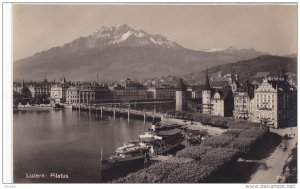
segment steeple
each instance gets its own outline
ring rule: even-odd
[[[47,82],[47,78],[45,73],[44,76],[44,82]]]
[[[206,80],[204,85],[203,90],[210,90],[211,88],[209,81],[208,70],[207,68],[206,71]]]
[[[21,87],[24,88],[25,84],[24,79],[22,81]]]
[[[63,83],[66,83],[66,80],[64,74],[63,77]]]

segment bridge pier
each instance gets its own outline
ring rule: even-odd
[[[128,123],[130,119],[130,109],[128,109]]]
[[[113,110],[113,117],[115,120],[116,112],[115,107]]]

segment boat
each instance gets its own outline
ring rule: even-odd
[[[139,135],[139,140],[133,140],[127,143],[120,147],[116,148],[115,154],[106,159],[102,160],[102,165],[101,170],[104,171],[113,168],[124,166],[140,166],[151,159],[148,159],[152,156],[165,154],[179,145],[184,141],[184,137],[181,130],[177,128],[166,130],[156,130],[156,125],[152,125],[151,128],[142,135]]]
[[[56,110],[61,110],[66,108],[62,105],[57,103],[55,104],[54,105],[53,109]]]
[[[174,128],[182,129],[183,127],[183,125],[177,124],[171,124],[160,122],[154,123],[153,121],[152,126],[152,130],[155,125],[155,130],[158,131],[162,131],[176,129]]]
[[[115,155],[113,155],[106,159],[102,160],[101,170],[103,171],[117,167],[121,167],[125,165],[141,164],[144,160],[146,158],[148,158],[149,146],[148,146],[143,143],[133,141],[135,142],[130,142],[120,147],[116,148],[115,153]]]
[[[66,103],[63,105],[65,108],[66,109],[72,109],[72,104]]]

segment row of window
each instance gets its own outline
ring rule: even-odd
[[[273,98],[271,99],[275,98],[275,95],[274,94],[270,95],[264,94],[256,94],[256,97],[259,98],[269,98],[267,99]]]

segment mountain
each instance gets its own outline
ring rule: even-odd
[[[297,59],[298,58],[267,55],[263,55],[249,60],[240,61],[233,63],[222,65],[212,67],[208,69],[208,73],[210,74],[214,73],[221,72],[222,75],[229,73],[237,73],[241,76],[239,77],[243,80],[246,79],[250,79],[250,80],[259,72],[265,72],[269,73],[270,76],[277,76],[283,71],[292,73],[289,75],[296,75],[297,73]],[[206,71],[202,71],[202,75],[201,73],[202,78],[200,79],[204,80],[205,75]]]
[[[117,80],[129,77],[139,79],[153,77],[158,77],[164,75],[183,75],[196,70],[200,71],[208,67],[239,61],[256,57],[264,53],[252,49],[248,50],[230,48],[220,51],[212,52],[198,51],[187,49],[159,34],[149,34],[141,30],[136,30],[124,24],[118,24],[111,27],[101,27],[91,34],[85,37],[81,37],[63,45],[51,48],[45,51],[39,52],[30,57],[15,61],[14,64],[14,80],[41,80],[46,74],[49,79],[60,77],[63,73],[68,80],[95,80],[98,72],[101,80]]]
[[[204,49],[200,51],[207,52],[212,52],[217,53],[230,54],[236,56],[242,57],[246,59],[253,58],[251,57],[256,57],[260,55],[267,55],[270,53],[262,52],[258,51],[253,48],[246,49],[240,49],[233,47],[229,47],[225,49],[224,48],[220,48]]]

